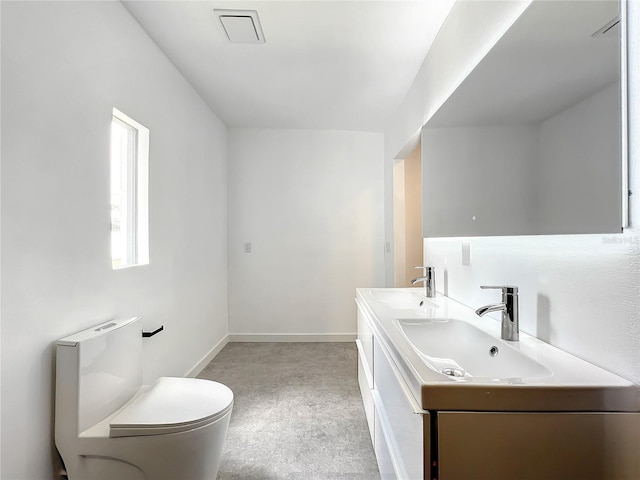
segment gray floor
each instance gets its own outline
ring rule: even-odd
[[[357,352],[353,343],[229,343],[199,376],[226,384],[234,391],[235,403],[221,465],[218,480],[280,479],[293,480],[373,480],[380,479],[357,383]]]

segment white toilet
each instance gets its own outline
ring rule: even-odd
[[[142,385],[142,333],[140,317],[121,320],[114,320],[57,340],[55,427],[55,444],[63,459],[69,480],[214,480],[217,475],[233,403],[233,392],[221,383],[201,379],[162,377],[151,385]]]

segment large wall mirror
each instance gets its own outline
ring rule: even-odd
[[[623,119],[626,114],[621,85],[623,74],[621,46],[620,4],[616,1],[559,1],[535,0],[423,128],[421,137],[423,170],[423,233],[425,237],[497,235],[616,233],[622,232],[626,197],[623,137]]]

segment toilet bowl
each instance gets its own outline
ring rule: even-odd
[[[201,379],[162,377],[150,385],[142,385],[142,339],[140,317],[108,322],[58,340],[56,358],[55,444],[64,462],[68,480],[214,480],[217,475],[233,403],[233,392],[221,383]]]

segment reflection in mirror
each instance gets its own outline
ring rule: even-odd
[[[617,1],[534,1],[422,129],[423,192],[423,233],[424,237],[595,233],[620,233],[623,225],[623,178],[622,123],[626,108],[621,103],[621,86],[619,5]]]

